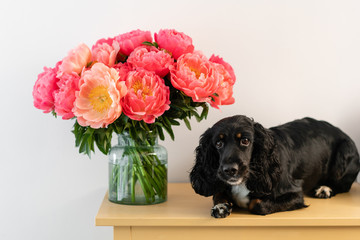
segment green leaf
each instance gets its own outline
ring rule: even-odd
[[[88,63],[86,67],[87,68],[88,68],[94,63],[92,61]]]
[[[129,118],[126,116],[127,115],[121,114],[121,116],[112,124],[111,125],[116,133],[119,134],[121,134],[124,130]]]
[[[102,153],[107,154],[106,151],[106,144],[104,140],[100,140],[96,138],[95,137],[95,142],[97,146],[97,147]]]
[[[150,130],[149,126],[148,125],[148,124],[143,121],[141,121],[140,123],[139,121],[140,128],[144,130],[145,131],[149,132]]]
[[[181,123],[171,118],[168,118],[168,119],[171,124],[172,125],[179,126],[180,124]]]
[[[182,119],[184,120],[186,127],[190,130],[191,130],[191,126],[189,120],[186,118]]]
[[[90,159],[91,157],[91,151],[95,152],[94,151],[94,137],[93,132],[94,134],[94,129],[90,127],[87,127],[85,132],[84,133],[81,137],[79,149],[79,153],[83,153],[87,154]]]
[[[199,123],[201,120],[202,120],[200,115],[198,114],[196,110],[190,110],[192,116],[196,116],[195,117]]]
[[[78,147],[79,147],[82,141],[83,136],[86,130],[86,128],[79,125],[77,121],[76,121],[73,126],[74,128],[72,132],[74,133],[75,137],[75,146]]]
[[[171,127],[164,127],[166,131],[174,142],[175,138],[173,131]]]
[[[148,46],[152,46],[158,48],[159,48],[159,47],[158,43],[154,42],[150,43],[152,42],[145,41],[141,44]]]
[[[164,141],[165,139],[162,127],[158,125],[156,127],[160,140]]]
[[[165,121],[163,125],[163,127],[167,133],[168,133],[172,140],[176,139],[175,138],[171,125],[171,124],[166,117],[163,117],[163,118]]]
[[[102,153],[106,155],[109,153],[111,147],[111,143],[113,128],[111,127],[107,127],[109,128],[100,128],[95,130],[94,132],[94,136],[95,142],[98,148]]]
[[[87,143],[87,138],[90,136],[85,136],[85,134],[81,140],[79,148],[79,153],[84,153],[88,154],[89,149],[90,149]]]
[[[164,129],[166,129],[164,130],[168,133],[172,140],[176,139],[175,138],[173,131],[171,127],[171,125],[167,125],[160,122],[161,120],[162,122],[163,117],[159,117],[158,120],[159,118],[159,122],[155,122],[154,125],[155,125]]]
[[[94,145],[94,136],[92,135],[88,137],[87,143],[90,149],[90,154],[92,150],[94,152],[95,152]]]
[[[113,129],[111,129],[109,128],[105,133],[106,139],[111,142],[112,137]]]
[[[184,112],[188,111],[188,108],[185,106],[179,105],[181,104],[172,103],[170,106],[177,109],[177,110],[186,111]]]
[[[162,119],[164,120],[165,126],[171,127],[172,124],[171,123],[167,117],[165,116],[164,115]]]
[[[129,130],[132,126],[133,125],[129,122],[127,122],[124,127],[124,131],[125,129]]]
[[[202,105],[203,109],[200,117],[202,121],[202,119],[207,119],[208,114],[209,110],[209,108],[207,104],[205,103]]]
[[[148,46],[154,46],[153,43],[146,41],[145,41],[141,44]]]
[[[129,134],[132,139],[136,141],[138,139],[138,135],[136,129],[137,128],[131,127],[129,129]]]

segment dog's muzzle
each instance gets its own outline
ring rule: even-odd
[[[224,164],[219,168],[218,175],[220,179],[227,183],[231,185],[237,185],[242,183],[244,179],[244,175],[246,174],[246,168],[245,166],[239,167],[239,165],[235,163],[227,163],[225,164]]]
[[[239,169],[238,164],[233,163],[231,164],[225,164],[222,166],[222,170],[225,176],[227,176],[229,178],[235,177],[238,173]]]

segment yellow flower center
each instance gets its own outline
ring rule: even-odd
[[[140,92],[141,90],[141,95],[143,99],[144,101],[146,97],[147,96],[152,96],[153,94],[152,90],[147,86],[145,84],[145,86],[143,85],[141,80],[140,79],[136,81],[135,81],[132,87],[132,88],[137,95],[139,90]]]
[[[201,71],[198,69],[193,67],[189,67],[190,70],[194,73],[195,73],[196,78],[199,79],[200,75],[201,75]]]
[[[112,100],[109,94],[108,89],[104,86],[98,86],[91,90],[91,91],[88,96],[90,102],[94,110],[98,112],[102,112],[110,108],[111,105],[113,101]]]

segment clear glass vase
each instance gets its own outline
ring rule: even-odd
[[[146,137],[141,141],[132,139],[128,133],[118,134],[118,145],[112,147],[109,153],[109,200],[115,203],[131,205],[145,205],[161,203],[167,201],[167,149],[158,144],[157,136],[149,132]]]

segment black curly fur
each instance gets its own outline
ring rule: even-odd
[[[254,147],[250,164],[250,174],[249,179],[246,184],[248,188],[254,193],[260,196],[268,195],[271,194],[272,189],[276,187],[278,183],[280,176],[281,170],[280,166],[280,162],[277,153],[277,149],[273,138],[269,130],[264,129],[260,124],[256,123],[255,122],[254,127],[255,134]]]
[[[199,146],[195,149],[196,155],[196,163],[192,169],[190,176],[192,186],[196,193],[205,196],[211,196],[215,194],[217,189],[222,185],[224,185],[216,176],[219,165],[219,155],[215,148],[210,144],[212,137],[212,132],[210,128],[200,137]]]
[[[294,121],[274,128],[266,129],[260,124],[244,116],[237,115],[223,119],[210,128],[201,136],[199,145],[196,149],[196,160],[190,174],[190,179],[192,186],[196,193],[206,196],[214,196],[214,210],[221,209],[225,206],[232,206],[236,201],[232,194],[232,188],[241,184],[247,187],[249,200],[248,208],[252,213],[264,215],[280,211],[288,211],[306,207],[303,197],[303,193],[314,195],[316,189],[323,185],[330,187],[332,192],[330,197],[349,190],[360,169],[359,154],[353,141],[339,129],[326,122],[316,120],[309,118]],[[231,211],[230,207],[228,211],[221,211],[225,214],[212,214],[217,217],[226,217]],[[243,138],[249,140],[249,144],[240,144]],[[228,166],[232,167],[231,171],[226,172]],[[322,194],[315,197],[323,198]]]

